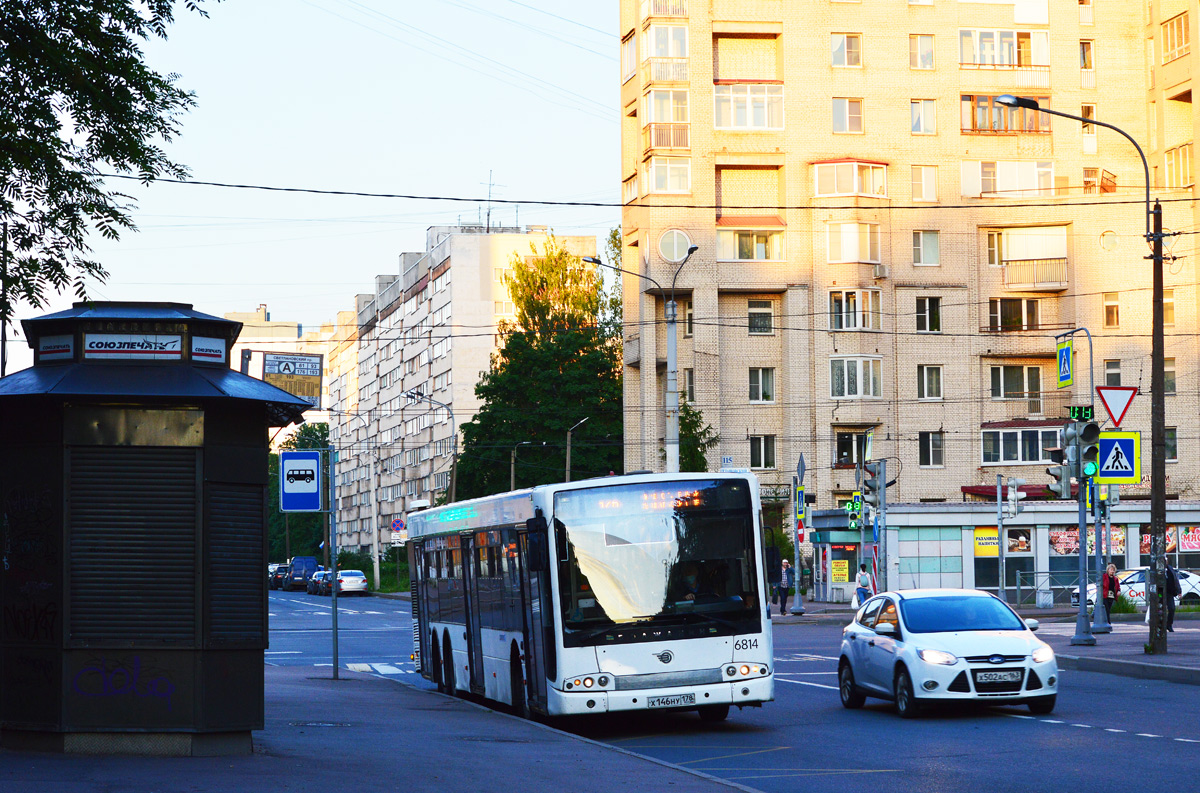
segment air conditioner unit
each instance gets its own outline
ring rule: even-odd
[[[873,274],[875,279],[886,278],[890,276],[890,265],[875,264],[873,268]]]

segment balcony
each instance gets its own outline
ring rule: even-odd
[[[1017,88],[1033,88],[1046,89],[1050,88],[1050,65],[985,64],[967,63],[960,62],[960,69],[984,72],[1009,72],[1013,74],[1013,82]]]
[[[1087,5],[1080,3],[1079,8],[1079,23],[1082,25],[1094,25],[1094,8],[1090,1]]]
[[[641,18],[656,17],[688,17],[687,0],[641,0]]]
[[[1059,323],[1036,322],[1038,323],[986,325],[980,327],[980,333],[1009,333],[1030,332],[1043,333],[1047,331],[1057,331],[1070,330],[1076,327],[1075,322]]]
[[[1070,392],[1054,391],[1034,391],[1032,392],[1009,392],[1002,398],[992,398],[992,405],[1000,408],[1004,420],[1015,420],[1046,417],[1058,417],[1064,413],[1063,408],[1069,404]],[[996,414],[993,410],[988,412],[988,416]]]
[[[1096,78],[1094,69],[1081,69],[1081,89],[1096,89]]]
[[[675,57],[650,57],[644,63],[647,73],[647,82],[688,82],[688,59]]]
[[[1068,287],[1066,258],[1051,258],[1047,259],[1004,260],[1004,289],[1027,291],[1065,291]]]
[[[689,124],[677,123],[650,123],[643,128],[643,137],[644,147],[646,151],[653,149],[689,149]]]

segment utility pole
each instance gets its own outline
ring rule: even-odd
[[[1165,585],[1164,559],[1166,546],[1165,425],[1163,299],[1163,254],[1162,209],[1157,200],[1152,211],[1153,221],[1152,245],[1153,257],[1151,423],[1151,550],[1150,579],[1147,591],[1150,630],[1149,647],[1154,654],[1165,654],[1168,650],[1164,610],[1160,606],[1160,597]]]
[[[0,253],[0,309],[3,313],[0,317],[0,377],[6,376],[7,354],[8,294],[8,222],[3,222],[3,240],[2,253]]]
[[[1004,520],[1005,506],[1003,495],[1003,475],[997,472],[996,479],[997,524],[998,556],[998,590],[1001,601],[1008,602],[1006,585],[1005,554],[1006,549]]]
[[[591,417],[585,417],[570,428],[567,432],[565,478],[566,483],[571,481],[571,440],[573,431],[589,419]]]
[[[793,492],[796,502],[794,517],[795,523],[793,532],[794,550],[794,573],[796,580],[796,594],[789,613],[793,615],[802,615],[806,613],[801,592],[803,570],[800,551],[801,535],[807,516],[803,481],[806,469],[804,455],[800,453],[795,477],[793,479]]]

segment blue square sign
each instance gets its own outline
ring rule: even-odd
[[[1100,433],[1098,445],[1098,473],[1094,478],[1095,482],[1103,484],[1138,484],[1141,480],[1140,453],[1140,432],[1120,431],[1109,431]]]
[[[280,453],[280,511],[285,512],[321,512],[322,493],[321,456],[320,451],[286,451]]]

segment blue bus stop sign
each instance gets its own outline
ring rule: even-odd
[[[321,455],[319,451],[285,451],[280,453],[280,511],[285,512],[316,512],[321,511],[322,494]]]

